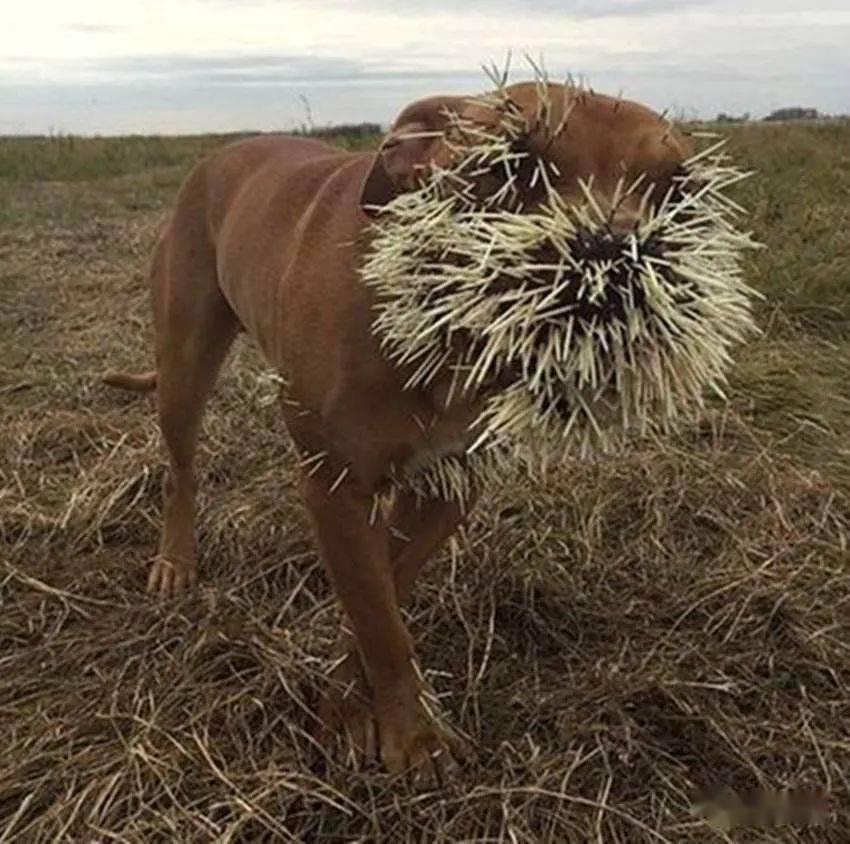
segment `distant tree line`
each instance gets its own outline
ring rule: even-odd
[[[721,123],[727,123],[748,122],[751,118],[750,112],[746,112],[740,116],[736,116],[721,112],[716,116],[716,122]]]
[[[354,139],[369,139],[382,133],[382,127],[376,123],[365,122],[354,124],[335,124],[321,127],[311,126],[302,126],[295,130],[295,134],[303,134],[324,139],[332,139],[342,135]]]
[[[826,117],[826,115],[820,114],[818,110],[813,108],[795,107],[786,107],[775,110],[762,119],[766,121],[814,120]],[[746,112],[741,115],[731,115],[721,111],[716,118],[716,122],[721,123],[732,123],[747,122],[751,120],[750,112]]]
[[[789,107],[776,110],[763,119],[767,121],[802,120],[818,119],[820,116],[816,108]]]

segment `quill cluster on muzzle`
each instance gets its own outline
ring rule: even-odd
[[[445,135],[455,163],[433,168],[421,188],[394,198],[375,219],[373,237],[361,274],[377,295],[374,328],[388,356],[409,373],[407,388],[418,388],[450,373],[453,382],[450,399],[486,399],[464,454],[452,456],[450,480],[435,466],[433,476],[418,479],[425,493],[461,497],[467,488],[463,467],[478,471],[521,460],[530,467],[569,455],[584,456],[620,445],[627,434],[669,429],[686,411],[700,405],[707,387],[720,393],[732,346],[754,330],[749,306],[753,295],[741,278],[740,255],[755,244],[733,224],[741,211],[725,190],[743,177],[717,143],[682,164],[663,200],[649,203],[655,185],[619,182],[611,209],[602,210],[590,184],[582,184],[584,202],[567,204],[553,185],[561,175],[544,154],[536,157],[528,149],[529,123],[502,88],[477,100],[501,118],[497,128],[481,126],[454,114]],[[612,217],[626,197],[641,198],[641,211],[631,233],[614,228]],[[544,103],[537,116],[551,114],[550,103]],[[554,138],[563,125],[548,127]],[[539,86],[541,99],[549,87]]]

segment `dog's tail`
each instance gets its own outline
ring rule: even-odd
[[[106,385],[135,392],[150,392],[156,389],[157,376],[155,371],[151,371],[143,374],[135,374],[116,372],[110,372],[103,376],[102,381]]]

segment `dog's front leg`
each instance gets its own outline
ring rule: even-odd
[[[394,774],[410,769],[439,776],[446,753],[456,745],[456,738],[437,724],[422,701],[422,686],[415,666],[412,641],[400,614],[391,566],[388,529],[380,520],[370,525],[371,497],[360,492],[354,484],[343,481],[334,491],[321,478],[307,477],[302,481],[305,500],[313,520],[322,556],[337,595],[349,619],[372,693],[372,714],[377,727],[377,740],[382,761]],[[362,750],[368,754],[372,737],[363,737],[360,741]],[[362,730],[363,724],[346,725],[347,729]]]
[[[415,580],[427,562],[458,528],[475,502],[472,498],[463,509],[456,503],[437,498],[422,500],[412,493],[400,491],[396,497],[389,515],[389,553],[397,606],[404,607],[410,599]],[[326,744],[333,744],[340,730],[348,729],[348,740],[356,752],[369,755],[372,736],[362,729],[367,716],[371,691],[361,655],[350,632],[344,628],[334,648],[337,659],[319,710],[319,738]],[[362,727],[352,733],[351,726],[359,723]],[[456,745],[455,751],[462,754],[466,748]]]

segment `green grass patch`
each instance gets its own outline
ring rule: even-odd
[[[793,338],[801,329],[831,339],[850,339],[850,121],[838,121],[825,124],[754,125],[735,128],[730,137],[730,151],[753,171],[753,176],[738,188],[738,198],[752,211],[751,226],[765,249],[755,257],[751,270],[752,283],[767,297],[762,312],[769,331]],[[779,309],[776,320],[769,318]]]
[[[0,137],[0,180],[12,182],[77,182],[98,181],[168,167],[187,169],[200,158],[222,145],[249,136],[241,133],[186,136],[81,137],[73,135],[56,135],[48,137]],[[374,131],[351,126],[338,129],[322,129],[305,133],[349,149],[362,149],[373,145],[378,135]]]

